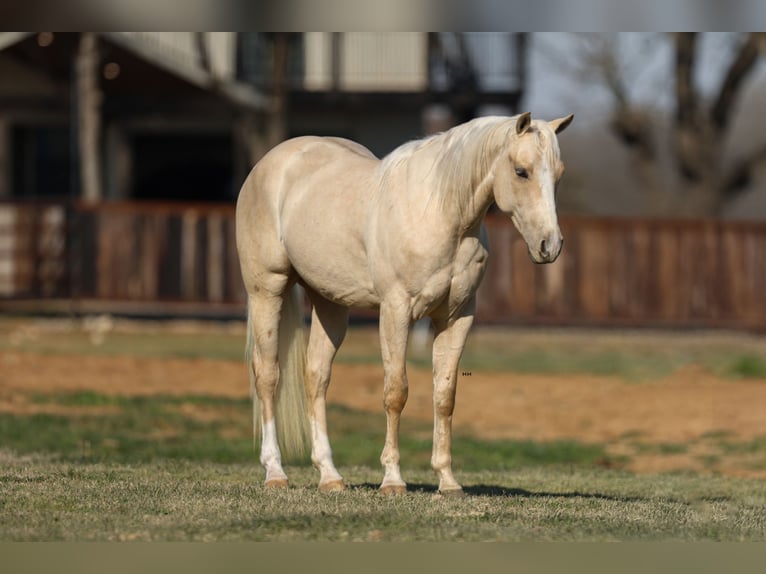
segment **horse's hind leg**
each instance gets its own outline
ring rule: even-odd
[[[249,301],[254,341],[253,364],[255,375],[255,391],[261,404],[261,423],[262,435],[260,461],[266,471],[265,486],[270,487],[284,487],[288,485],[287,477],[282,467],[280,451],[277,440],[275,417],[276,390],[279,379],[278,348],[279,334],[279,323],[283,297],[261,291],[256,294],[251,294]]]
[[[348,310],[323,298],[312,291],[308,291],[313,304],[312,323],[309,337],[305,383],[309,405],[309,411],[312,439],[311,459],[314,465],[320,472],[319,490],[325,492],[345,489],[343,479],[334,466],[327,432],[326,413],[326,394],[329,384],[333,359],[345,336],[348,318]]]

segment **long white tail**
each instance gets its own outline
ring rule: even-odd
[[[280,448],[283,457],[289,459],[304,458],[309,449],[311,439],[304,382],[304,375],[306,351],[306,340],[303,323],[302,294],[300,287],[296,285],[285,297],[282,308],[279,330],[279,367],[280,375],[276,393],[275,421]],[[259,442],[261,431],[261,415],[260,402],[255,391],[255,374],[253,361],[254,343],[252,324],[252,307],[248,304],[247,327],[246,359],[250,375],[250,392],[253,404],[253,427],[255,445]]]

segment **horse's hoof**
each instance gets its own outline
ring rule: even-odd
[[[324,493],[335,492],[339,492],[345,490],[346,487],[344,482],[341,478],[341,480],[334,480],[319,484],[319,491]]]
[[[465,493],[461,487],[456,488],[448,489],[438,491],[442,496],[452,498],[461,498],[465,497]]]
[[[407,488],[405,484],[390,484],[388,485],[382,485],[379,490],[381,494],[389,496],[401,495],[406,494]]]
[[[289,484],[287,478],[275,478],[277,479],[272,479],[265,482],[265,487],[272,489],[283,489],[287,488]]]

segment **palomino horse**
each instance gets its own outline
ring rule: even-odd
[[[385,470],[380,492],[397,494],[407,490],[400,473],[398,439],[400,416],[408,395],[405,356],[411,322],[429,316],[434,327],[433,358],[434,435],[431,464],[439,480],[439,491],[446,494],[463,493],[451,470],[451,431],[459,361],[475,310],[475,293],[484,271],[489,252],[482,220],[493,200],[510,218],[527,243],[531,258],[539,264],[555,261],[563,245],[555,208],[555,189],[564,171],[556,135],[572,122],[572,115],[549,122],[534,120],[526,113],[513,117],[478,118],[434,136],[404,144],[380,160],[360,144],[340,138],[298,137],[276,146],[252,169],[241,190],[236,209],[236,236],[242,274],[248,294],[248,350],[254,405],[254,426],[262,433],[260,461],[266,469],[265,486],[287,486],[287,478],[281,463],[281,451],[296,448],[311,436],[311,460],[320,473],[319,490],[328,491],[346,488],[333,462],[326,426],[326,396],[333,360],[347,329],[349,307],[380,308],[379,328],[384,370],[383,402],[387,419],[385,443],[380,460]],[[300,339],[303,323],[301,306],[293,288],[297,283],[304,287],[313,306],[307,349]]]

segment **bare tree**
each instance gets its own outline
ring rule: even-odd
[[[238,134],[248,151],[248,163],[252,165],[262,158],[269,150],[288,137],[288,106],[290,41],[294,33],[276,32],[274,33],[260,33],[266,46],[266,59],[261,64],[266,70],[263,88],[268,95],[268,104],[263,112],[246,114],[241,120]]]
[[[76,59],[76,86],[77,126],[81,188],[81,197],[88,202],[95,202],[101,200],[102,194],[100,147],[102,94],[99,84],[99,71],[100,49],[97,36],[93,33],[83,33],[80,38]]]
[[[766,41],[763,33],[738,34],[733,43],[730,57],[712,94],[704,94],[695,79],[700,65],[700,38],[698,33],[677,33],[663,39],[653,36],[652,42],[669,41],[673,55],[672,74],[672,129],[659,129],[652,110],[632,96],[632,85],[640,71],[635,65],[628,70],[612,36],[590,35],[581,38],[578,54],[582,67],[591,77],[596,76],[612,95],[614,103],[611,113],[610,128],[619,141],[629,149],[639,170],[639,176],[649,194],[666,194],[673,185],[658,178],[659,150],[663,147],[659,138],[670,136],[674,168],[680,188],[672,200],[662,202],[677,215],[719,216],[726,204],[741,192],[755,163],[766,155],[766,150],[760,150],[732,166],[725,166],[721,160],[724,144],[733,114],[747,79],[754,69]],[[636,58],[646,66],[647,59]]]
[[[750,170],[760,154],[746,158],[732,168],[726,169],[721,165],[722,149],[726,133],[730,126],[732,113],[741,93],[746,78],[751,73],[760,54],[760,46],[763,41],[763,33],[752,33],[745,35],[733,56],[712,100],[706,106],[695,87],[693,75],[698,62],[697,54],[698,38],[697,33],[676,33],[673,38],[675,51],[675,87],[676,101],[674,139],[678,170],[697,201],[697,208],[692,211],[707,215],[718,215],[727,201],[735,197],[742,188],[739,184]]]

